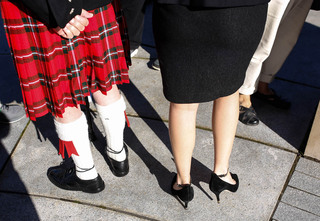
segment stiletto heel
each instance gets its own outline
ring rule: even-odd
[[[215,194],[217,199],[218,203],[220,203],[220,198],[219,196],[222,191],[227,190],[231,191],[232,192],[236,192],[239,186],[239,180],[237,175],[235,174],[230,173],[232,178],[235,180],[236,184],[231,184],[220,179],[221,178],[227,176],[229,172],[229,168],[227,172],[227,173],[222,175],[218,175],[214,173],[211,174],[211,177],[209,185],[210,190]]]
[[[173,179],[171,185],[171,189],[172,195],[176,196],[176,197],[180,202],[184,202],[184,208],[187,209],[188,207],[188,203],[193,199],[194,195],[194,191],[192,185],[191,187],[191,183],[189,184],[177,184],[178,186],[182,188],[183,189],[177,190],[176,190],[172,187],[176,184],[177,178],[177,174],[176,174]]]

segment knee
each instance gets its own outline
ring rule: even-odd
[[[185,104],[175,103],[170,103],[170,106],[171,110],[176,111],[180,111],[195,112],[197,111],[199,104],[200,103],[189,103]]]
[[[69,107],[65,108],[65,112],[63,113],[62,118],[58,117],[56,117],[56,120],[60,123],[69,123],[74,121],[78,119],[82,116],[82,112],[79,105],[79,107]]]

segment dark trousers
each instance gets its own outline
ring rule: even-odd
[[[144,21],[145,10],[145,6],[148,1],[149,0],[121,0],[121,7],[123,8],[127,23],[129,36],[130,44],[130,49],[134,49],[138,48],[141,44],[143,31]]]

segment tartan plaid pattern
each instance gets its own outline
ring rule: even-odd
[[[80,104],[85,104],[85,97],[98,90],[105,94],[110,90],[113,84],[129,83],[128,69],[125,57],[118,25],[112,4],[93,10],[94,17],[89,20],[89,24],[83,32],[79,36],[72,39],[64,39],[51,30],[48,30],[46,26],[32,17],[30,12],[17,3],[12,3],[7,0],[1,0],[0,3],[4,24],[9,45],[13,53],[14,61],[19,77],[26,111],[31,120],[35,120],[40,117],[50,112],[55,116],[62,117],[65,107],[74,107]]]

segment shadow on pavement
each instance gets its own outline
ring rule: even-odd
[[[320,28],[309,23],[305,23],[297,43],[293,50],[280,70],[275,79],[270,85],[277,93],[291,102],[291,108],[288,110],[284,110],[273,107],[258,99],[252,98],[253,104],[261,121],[294,147],[299,151],[303,153],[313,120],[314,116],[320,97],[320,65],[319,61],[320,53]]]
[[[10,174],[10,178],[12,179],[11,184],[13,186],[19,186],[18,189],[22,192],[17,192],[7,191],[3,188],[0,189],[0,220],[39,220],[37,212],[33,203],[31,199],[27,194],[28,192],[19,176],[14,167],[10,158],[10,155],[5,148],[2,140],[7,137],[12,129],[13,124],[0,124],[0,186],[2,186],[3,181],[9,178],[5,176],[4,170],[13,171],[13,175]],[[0,115],[2,114],[0,111]],[[8,180],[5,181],[8,182]]]
[[[160,116],[144,96],[132,82],[130,84],[123,86],[119,87],[124,94],[130,104],[139,116],[149,127],[157,136],[170,151],[171,152],[170,140],[166,124],[162,121]],[[131,129],[126,129],[125,134],[125,140],[136,154],[140,157],[149,169],[151,173],[156,176],[159,184],[163,191],[170,193],[170,188],[171,180],[173,179],[174,173],[169,171],[153,156],[147,151],[146,147],[143,146]],[[200,182],[204,182],[208,184],[211,173],[211,170],[199,161],[194,158],[192,160],[191,177],[192,175],[192,183],[205,193],[208,197],[208,198],[212,199],[206,191],[201,187]],[[143,113],[147,112],[154,116],[152,120],[143,117]]]

